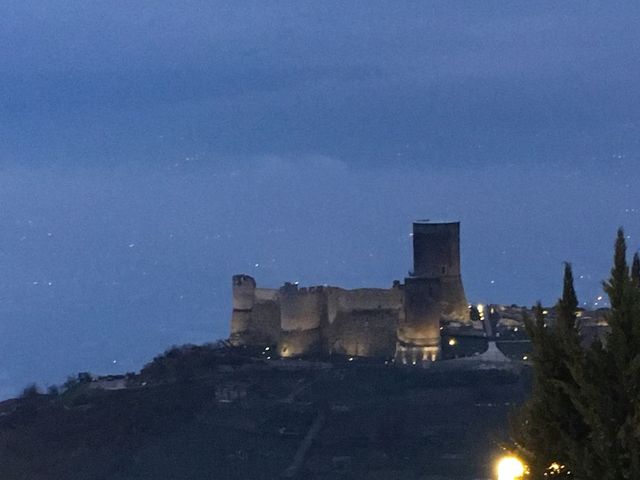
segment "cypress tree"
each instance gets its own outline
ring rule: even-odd
[[[611,310],[608,316],[609,332],[603,343],[598,340],[588,347],[581,347],[576,315],[577,303],[570,265],[565,265],[563,294],[557,305],[558,320],[554,329],[541,329],[539,324],[529,322],[527,329],[532,340],[534,377],[531,399],[522,406],[515,419],[513,433],[515,445],[530,463],[532,478],[545,478],[544,466],[556,462],[566,465],[577,478],[588,480],[640,479],[640,260],[636,254],[630,270],[627,263],[625,234],[620,228],[616,240],[613,266],[609,280],[603,286],[610,299]]]
[[[535,308],[535,321],[526,320],[525,325],[532,342],[532,358],[534,366],[532,392],[531,398],[525,405],[512,423],[512,431],[515,439],[527,461],[532,475],[543,476],[553,462],[559,465],[570,465],[574,463],[574,458],[583,458],[583,450],[577,447],[577,440],[584,436],[587,429],[571,397],[579,387],[574,378],[574,362],[582,362],[581,355],[580,336],[576,325],[578,301],[574,288],[571,264],[565,264],[564,274],[563,293],[557,304],[557,321],[553,327],[548,327],[545,323],[542,307],[539,303]]]
[[[622,302],[624,294],[625,286],[628,282],[629,278],[629,270],[626,258],[626,242],[623,229],[619,228],[617,234],[614,255],[614,264],[611,271],[611,276],[608,282],[604,282],[604,289],[610,299],[612,310],[618,309]]]
[[[631,273],[631,279],[635,286],[640,288],[640,253],[636,252],[633,259]]]
[[[554,422],[546,403],[552,388],[549,373],[555,362],[555,354],[545,320],[542,307],[539,302],[534,308],[534,318],[525,317],[525,327],[532,344],[531,358],[535,366],[533,371],[532,394],[530,398],[511,419],[511,429],[516,449],[525,460],[534,475],[544,471],[547,465],[547,459],[553,458],[557,449],[555,443],[558,437]]]

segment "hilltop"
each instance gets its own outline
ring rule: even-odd
[[[447,368],[404,368],[381,362],[344,358],[327,362],[322,359],[278,360],[269,357],[269,349],[236,348],[224,344],[176,347],[155,358],[136,375],[96,378],[80,373],[60,391],[43,394],[29,388],[21,398],[0,404],[0,475],[4,479],[124,480],[143,479],[267,479],[302,476],[315,479],[466,478],[488,478],[492,460],[505,433],[508,410],[523,399],[528,389],[527,370],[462,368],[453,372]]]

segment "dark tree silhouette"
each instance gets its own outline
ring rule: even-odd
[[[546,325],[539,306],[535,321],[526,321],[533,346],[534,381],[531,397],[512,419],[512,434],[514,446],[530,465],[532,478],[541,478],[569,476],[587,480],[615,480],[640,478],[640,356],[640,291],[638,279],[640,264],[636,255],[630,272],[626,257],[626,243],[624,233],[620,228],[616,241],[613,266],[609,280],[603,286],[610,299],[611,309],[608,320],[610,330],[604,342],[596,341],[588,346],[583,346],[577,324],[577,301],[570,264],[565,266],[563,294],[557,305],[558,319],[554,326]]]

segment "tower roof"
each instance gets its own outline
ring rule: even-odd
[[[458,224],[461,222],[459,221],[454,220],[434,219],[418,219],[420,220],[416,220],[412,223],[415,225],[434,224],[434,225],[439,224]]]

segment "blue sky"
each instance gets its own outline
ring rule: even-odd
[[[210,341],[228,335],[230,276],[241,271],[255,275],[260,284],[275,286],[286,280],[347,286],[387,286],[411,267],[410,222],[417,218],[449,218],[462,220],[463,275],[470,300],[530,304],[539,299],[551,304],[559,292],[563,260],[573,261],[581,301],[594,302],[608,270],[616,227],[625,225],[632,252],[640,248],[640,92],[635,84],[640,76],[640,6],[635,2],[334,2],[99,2],[7,1],[0,6],[0,289],[0,396],[7,396],[30,381],[53,383],[78,370],[102,372],[134,370],[170,344]]]

